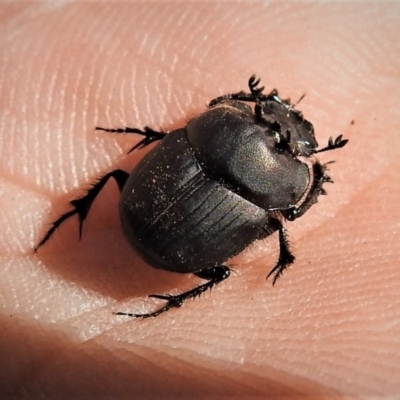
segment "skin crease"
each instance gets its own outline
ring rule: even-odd
[[[2,7],[0,35],[1,57],[0,64],[0,150],[1,225],[0,256],[1,351],[0,392],[7,398],[63,397],[62,393],[89,398],[102,395],[144,398],[210,397],[319,398],[385,397],[400,394],[400,284],[399,253],[400,209],[398,136],[400,91],[399,24],[400,7],[396,4],[290,4],[248,5],[242,3],[173,5],[11,3]],[[254,73],[261,76],[266,92],[276,86],[282,96],[294,100],[307,93],[298,107],[313,124],[321,148],[332,137],[342,134],[351,141],[345,148],[318,156],[324,161],[336,160],[329,168],[335,184],[325,186],[328,193],[300,219],[287,225],[296,261],[274,287],[264,279],[277,260],[277,235],[256,243],[229,263],[235,268],[231,278],[209,293],[157,318],[143,321],[112,315],[113,311],[144,312],[163,304],[145,297],[151,293],[176,293],[195,286],[199,280],[189,275],[179,275],[153,269],[141,261],[122,236],[117,210],[118,190],[111,182],[93,206],[79,242],[77,218],[70,219],[36,255],[32,249],[55,219],[68,209],[67,202],[83,193],[95,179],[115,168],[132,169],[148,150],[125,155],[139,138],[94,131],[94,127],[148,126],[168,131],[185,125],[188,119],[205,109],[205,104],[215,96],[247,89],[247,78]]]

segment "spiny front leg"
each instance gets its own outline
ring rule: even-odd
[[[209,103],[209,107],[212,107],[218,104],[228,101],[238,101],[257,102],[258,97],[265,97],[262,94],[264,87],[258,88],[257,87],[260,82],[260,79],[257,79],[255,75],[253,75],[249,78],[248,85],[251,93],[246,93],[242,91],[235,93],[223,95],[218,97],[214,99]],[[273,93],[275,94],[275,90]]]

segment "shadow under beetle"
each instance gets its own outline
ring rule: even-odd
[[[101,131],[138,134],[145,137],[129,151],[140,149],[157,140],[161,143],[144,157],[131,174],[118,169],[103,176],[83,197],[71,201],[72,209],[55,221],[35,250],[45,243],[59,225],[74,214],[78,214],[81,234],[84,221],[94,200],[110,177],[115,179],[121,192],[119,208],[123,232],[132,247],[153,267],[180,273],[192,273],[207,282],[179,295],[149,295],[167,302],[158,311],[142,314],[119,312],[115,314],[144,318],[157,316],[173,307],[180,307],[186,299],[196,297],[229,277],[231,268],[223,264],[258,239],[263,239],[278,230],[280,250],[278,261],[267,277],[274,274],[273,284],[295,258],[290,250],[282,220],[294,220],[302,216],[317,200],[318,196],[326,194],[322,184],[332,181],[326,173],[327,167],[315,159],[314,154],[343,147],[347,142],[341,135],[334,140],[330,139],[327,146],[318,150],[312,124],[287,100],[281,99],[275,89],[267,95],[263,94],[264,87],[258,87],[260,80],[253,76],[248,81],[250,93],[240,92],[219,97],[210,102],[208,110],[189,121],[187,126],[167,134],[147,127],[142,130],[131,128],[114,129],[96,128]],[[254,103],[254,111],[249,105],[243,102]]]

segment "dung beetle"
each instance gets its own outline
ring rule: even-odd
[[[159,132],[147,127],[142,130],[128,127],[117,129],[95,128],[102,131],[142,135],[143,139],[130,150],[140,149],[153,142],[160,141],[141,161],[131,174],[118,169],[107,173],[82,197],[71,201],[72,210],[64,214],[55,222],[34,250],[43,245],[65,220],[75,214],[79,217],[81,234],[84,221],[94,200],[110,177],[115,179],[121,193],[119,207],[122,229],[129,243],[151,267],[179,273],[192,273],[206,282],[179,295],[149,295],[154,298],[165,300],[165,305],[156,311],[143,314],[119,312],[114,314],[145,318],[157,316],[173,307],[180,307],[186,299],[197,296],[228,278],[231,270],[225,263],[256,240],[265,238],[278,230],[280,250],[278,261],[267,277],[274,275],[273,284],[287,267],[294,262],[282,221],[292,221],[302,216],[317,200],[319,195],[326,194],[322,184],[332,181],[326,173],[328,167],[315,159],[314,154],[343,147],[348,141],[339,136],[333,141],[331,137],[327,146],[318,150],[312,124],[287,100],[281,99],[274,88],[268,95],[263,94],[264,87],[258,87],[260,80],[253,75],[248,82],[250,93],[240,92],[214,98],[205,112],[190,120],[186,126],[169,133]],[[254,103],[253,109],[248,103]]]

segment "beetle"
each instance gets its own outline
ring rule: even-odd
[[[159,141],[130,174],[120,169],[109,172],[90,188],[86,195],[70,202],[72,209],[56,220],[35,249],[36,252],[66,219],[77,214],[79,219],[79,231],[81,236],[83,223],[94,200],[109,179],[114,178],[121,192],[119,207],[122,230],[129,243],[151,267],[179,273],[192,273],[206,282],[178,295],[161,295],[153,294],[148,297],[165,300],[165,305],[155,311],[141,314],[118,312],[114,314],[141,318],[155,317],[174,307],[181,307],[185,300],[197,296],[228,278],[231,272],[225,262],[241,252],[256,240],[264,239],[278,230],[280,251],[276,264],[266,277],[274,275],[273,285],[295,258],[290,249],[283,220],[293,221],[302,216],[317,200],[319,195],[327,194],[322,185],[333,180],[326,174],[327,165],[319,162],[313,155],[343,147],[348,141],[340,135],[334,140],[330,138],[327,146],[318,150],[313,126],[291,103],[289,99],[283,100],[275,89],[266,95],[263,87],[259,87],[260,80],[254,75],[248,80],[249,94],[243,91],[218,97],[211,101],[207,110],[189,121],[186,126],[168,133],[154,130],[146,126],[143,130],[128,127],[115,129],[96,127],[100,131],[142,135],[142,139],[128,153]]]

